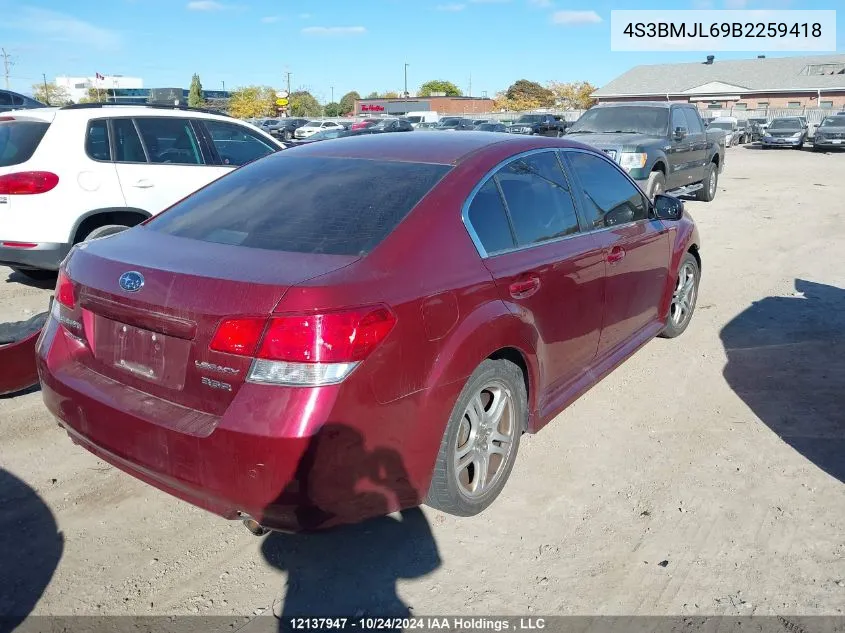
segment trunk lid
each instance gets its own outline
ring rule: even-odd
[[[76,359],[94,371],[134,389],[195,410],[217,415],[223,414],[245,379],[252,359],[213,351],[208,348],[222,319],[240,316],[269,316],[291,286],[348,265],[359,258],[352,256],[292,253],[211,243],[154,232],[141,226],[118,234],[78,246],[67,263],[67,273],[76,288],[76,317],[81,320],[87,349]]]

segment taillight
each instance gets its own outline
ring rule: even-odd
[[[50,172],[36,171],[20,172],[0,176],[0,195],[29,195],[45,193],[55,188],[59,181],[59,177],[55,174]]]
[[[386,338],[396,323],[396,316],[386,307],[376,306],[350,310],[309,315],[292,315],[258,319],[254,318],[230,319],[223,321],[218,328],[210,346],[212,350],[245,356],[254,357],[247,380],[251,382],[279,384],[316,386],[340,382]]]
[[[76,304],[75,289],[73,283],[63,269],[58,274],[55,296],[55,300],[66,308],[74,309]]]

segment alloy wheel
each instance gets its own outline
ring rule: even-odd
[[[688,260],[681,268],[673,295],[670,310],[670,317],[673,324],[677,327],[683,326],[686,322],[690,318],[694,308],[697,295],[696,276],[695,266]]]
[[[509,460],[513,457],[517,427],[512,394],[502,382],[492,381],[479,390],[469,403],[460,422],[454,453],[454,471],[459,491],[465,496],[471,498],[478,498],[495,486],[506,471]]]

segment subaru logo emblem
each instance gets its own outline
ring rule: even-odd
[[[119,279],[119,286],[124,290],[128,292],[138,292],[144,285],[144,277],[139,273],[132,270],[121,275]]]

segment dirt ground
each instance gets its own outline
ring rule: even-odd
[[[321,535],[253,537],[238,523],[222,521],[135,480],[73,445],[46,412],[38,392],[0,400],[0,466],[37,492],[3,474],[3,495],[13,486],[20,496],[0,518],[0,538],[8,550],[31,549],[31,563],[0,571],[11,582],[0,585],[0,608],[30,603],[34,614],[267,614],[272,610],[316,612],[337,604],[371,612],[405,603],[416,614],[506,615],[555,614],[843,614],[845,603],[845,379],[845,153],[837,155],[733,147],[714,203],[687,203],[702,236],[703,277],[696,317],[681,339],[653,341],[536,436],[525,437],[512,478],[499,500],[478,518],[458,519],[425,508],[397,523],[395,517]],[[50,290],[23,285],[21,278],[0,267],[0,319],[14,320],[44,309]]]

